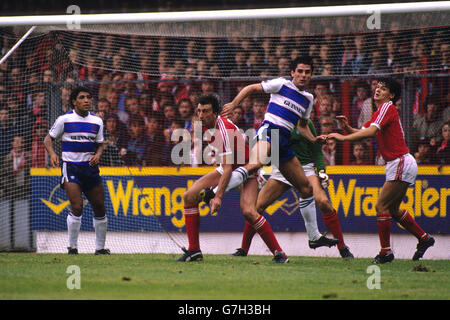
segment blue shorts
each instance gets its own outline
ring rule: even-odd
[[[64,182],[73,182],[78,184],[83,192],[90,190],[102,182],[99,172],[98,166],[82,165],[77,164],[68,162],[63,162],[61,172],[62,176],[61,180],[61,184],[63,187]]]
[[[278,152],[278,160],[280,163],[289,160],[295,156],[294,152],[291,148],[291,139],[290,141],[291,133],[286,129],[280,128],[267,121],[263,121],[261,125],[258,129],[256,135],[256,139],[261,140],[268,141],[271,145],[271,159],[277,159],[273,152]],[[277,134],[274,133],[274,130],[278,130]],[[273,138],[278,139],[274,142]],[[275,162],[271,164],[277,165]],[[276,149],[278,147],[278,151]],[[278,141],[278,146],[277,145]]]

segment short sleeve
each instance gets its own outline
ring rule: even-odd
[[[261,83],[262,88],[265,93],[278,93],[282,87],[286,80],[283,78],[277,78],[275,79],[263,81]]]
[[[96,140],[94,140],[98,143],[103,143],[104,141],[104,133],[103,135],[104,127],[103,120],[101,120],[99,124],[100,125],[98,133],[96,137]]]
[[[49,133],[50,136],[55,139],[59,138],[63,135],[64,131],[64,120],[63,116],[59,116],[55,121],[52,127],[50,128]]]

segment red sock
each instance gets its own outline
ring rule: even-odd
[[[322,218],[327,228],[333,235],[333,237],[339,241],[337,245],[338,249],[342,248],[345,245],[339,219],[335,210],[334,210],[329,213],[325,214],[326,213],[322,213]]]
[[[186,231],[188,239],[189,245],[188,250],[192,251],[196,251],[200,250],[199,233],[200,218],[199,213],[198,205],[193,205],[189,206],[185,206],[184,211]]]
[[[382,213],[378,215],[377,216],[377,225],[380,242],[381,247],[380,254],[384,254],[388,253],[391,249],[390,244],[390,236],[391,222],[392,218],[390,214],[388,213]]]
[[[242,241],[241,246],[245,253],[248,253],[251,243],[253,237],[256,233],[256,231],[249,222],[246,222],[245,224]]]
[[[403,210],[403,211],[399,218],[395,218],[396,221],[403,227],[417,238],[422,241],[427,239],[428,238],[428,234],[424,232],[424,231],[415,221],[409,213],[405,210]]]
[[[279,245],[270,225],[263,216],[260,216],[253,224],[252,226],[261,237],[269,249],[273,254],[277,251],[282,251],[281,247]]]

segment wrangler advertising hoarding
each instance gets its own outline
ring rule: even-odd
[[[182,194],[197,178],[214,169],[210,167],[190,168],[117,168],[103,167],[101,170],[105,191],[109,231],[159,231],[163,228],[168,231],[184,231],[183,202]],[[351,167],[337,166],[326,168],[331,180],[328,192],[333,207],[337,209],[343,232],[376,233],[375,205],[381,188],[385,180],[384,167],[372,166]],[[419,167],[419,173],[415,185],[410,187],[400,208],[408,210],[426,231],[435,234],[450,234],[447,212],[450,207],[450,167],[440,167]],[[32,169],[32,230],[66,230],[66,216],[70,206],[64,191],[60,186],[60,169]],[[216,214],[211,214],[208,206],[204,203],[200,204],[201,232],[239,232],[243,230],[244,222],[239,207],[239,192],[234,190],[224,196],[221,210]],[[298,209],[298,193],[290,189],[267,209],[265,214],[275,232],[305,232],[305,227]],[[92,211],[86,200],[82,230],[92,230]],[[391,232],[404,232],[395,222]],[[318,211],[319,229],[326,230]],[[270,168],[265,168],[265,172],[270,172]]]

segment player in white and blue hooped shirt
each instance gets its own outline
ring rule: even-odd
[[[308,56],[301,56],[291,62],[290,71],[291,80],[280,78],[253,84],[244,87],[232,101],[224,106],[222,113],[226,115],[232,111],[246,97],[252,94],[269,93],[270,99],[264,120],[257,132],[256,138],[258,139],[251,152],[249,164],[234,170],[226,191],[233,189],[245,182],[248,176],[257,170],[271,158],[273,165],[277,166],[283,175],[299,192],[302,199],[312,199],[312,188],[306,176],[300,163],[291,148],[290,143],[291,132],[295,127],[306,138],[315,143],[325,143],[324,137],[314,137],[307,124],[313,105],[313,95],[305,90],[311,79],[314,67],[312,58]],[[272,161],[278,157],[278,164]]]
[[[53,147],[53,139],[62,139],[62,153],[61,184],[66,191],[71,207],[67,220],[69,239],[68,254],[78,254],[77,242],[81,224],[81,217],[83,209],[83,203],[82,192],[87,197],[94,211],[93,223],[96,235],[96,247],[95,254],[109,254],[109,250],[104,248],[106,236],[107,224],[106,211],[104,203],[104,187],[99,172],[98,164],[105,146],[103,142],[103,120],[89,111],[92,103],[92,96],[88,88],[78,87],[72,91],[70,99],[73,109],[62,116],[58,117],[44,140],[44,144],[50,156],[51,163],[53,167],[59,166],[59,158]]]

